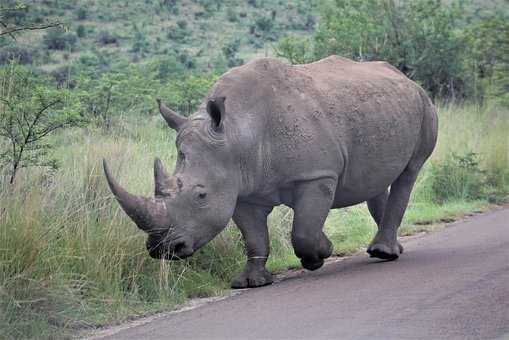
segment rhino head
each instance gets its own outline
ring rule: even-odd
[[[105,160],[103,162],[104,170],[110,189],[122,208],[138,227],[148,234],[146,246],[151,257],[159,259],[181,259],[192,255],[195,251],[214,238],[226,226],[234,211],[238,193],[238,175],[235,171],[234,158],[230,148],[224,122],[225,101],[223,97],[209,100],[207,104],[207,115],[198,115],[194,120],[181,116],[169,109],[158,100],[159,110],[169,126],[178,132],[176,142],[178,157],[174,173],[170,176],[164,169],[160,160],[156,159],[154,165],[155,192],[154,197],[148,198],[131,194],[121,187],[113,178]]]

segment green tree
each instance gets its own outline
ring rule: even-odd
[[[435,97],[465,95],[466,85],[463,80],[464,72],[463,62],[465,47],[458,30],[458,21],[460,17],[460,7],[453,4],[445,5],[435,0],[398,1],[394,0],[331,0],[324,2],[320,10],[322,18],[315,30],[312,43],[296,38],[282,38],[276,46],[276,54],[297,63],[319,59],[334,54],[361,61],[384,60],[392,64],[412,79],[420,83]]]
[[[55,29],[48,30],[44,36],[43,41],[47,48],[51,50],[56,50],[73,49],[75,46],[77,41],[77,37],[74,33],[70,32],[66,32],[60,28],[53,28]]]
[[[474,88],[474,96],[478,101],[482,101],[486,98],[498,101],[505,106],[509,106],[509,20],[508,16],[501,13],[488,13],[468,27],[465,31],[465,36],[469,49],[469,54],[466,62],[472,73],[472,81]]]
[[[314,58],[310,41],[306,38],[302,38],[295,36],[285,36],[280,39],[274,46],[275,52],[278,57],[283,57],[287,59],[290,63],[295,64],[304,64],[313,61]]]
[[[227,66],[230,67],[234,67],[243,64],[243,59],[237,57],[237,54],[239,50],[240,46],[240,39],[236,39],[228,41],[224,46],[223,45],[222,51],[227,61]]]
[[[162,94],[161,96],[168,105],[176,108],[183,114],[187,116],[194,112],[216,80],[217,80],[217,76],[213,75],[188,75],[170,83],[163,87]]]
[[[80,124],[81,120],[79,114],[79,102],[66,90],[52,88],[46,85],[47,81],[35,75],[31,70],[12,61],[7,65],[0,68],[0,146],[0,161],[2,165],[9,167],[9,183],[13,183],[20,168],[31,166],[56,166],[56,161],[47,155],[53,146],[48,140],[48,136],[55,131],[63,128]]]

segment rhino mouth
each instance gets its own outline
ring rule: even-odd
[[[147,242],[147,249],[151,257],[155,259],[175,260],[179,260],[184,259],[193,255],[194,249],[191,242],[183,238],[179,238],[168,242],[160,243],[156,245],[151,245]]]

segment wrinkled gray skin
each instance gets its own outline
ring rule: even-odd
[[[292,66],[272,58],[259,59],[229,71],[220,78],[196,113],[188,118],[180,116],[159,102],[160,111],[170,127],[177,131],[178,160],[172,177],[164,171],[159,160],[155,162],[155,197],[148,199],[129,194],[116,183],[105,164],[105,171],[112,191],[125,211],[141,229],[148,233],[147,248],[153,258],[178,259],[188,257],[218,234],[232,218],[243,234],[246,246],[247,262],[244,272],[231,284],[233,288],[255,287],[272,283],[272,275],[264,268],[270,252],[266,218],[275,206],[283,204],[294,209],[294,218],[291,238],[295,253],[305,269],[317,270],[332,253],[332,244],[321,230],[330,209],[345,207],[365,202],[378,226],[378,231],[367,251],[371,256],[389,260],[397,259],[403,250],[397,239],[397,232],[419,171],[434,149],[437,136],[437,112],[423,89],[385,62],[354,62],[335,55],[311,64]]]

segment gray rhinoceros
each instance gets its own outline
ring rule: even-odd
[[[389,260],[397,259],[403,249],[397,240],[397,232],[419,171],[435,147],[437,136],[437,116],[435,108],[423,89],[386,62],[355,62],[335,55],[307,65],[291,65],[272,58],[258,59],[229,71],[219,79],[195,114],[187,118],[172,111],[158,101],[160,112],[170,127],[177,131],[176,143],[178,158],[173,176],[167,175],[159,159],[155,161],[155,198],[145,198],[127,193],[112,177],[105,162],[104,168],[110,188],[123,209],[140,229],[148,233],[147,248],[152,258],[179,259],[189,256],[220,233],[232,217],[242,234],[246,244],[247,262],[244,272],[231,284],[235,288],[263,286],[272,282],[272,277],[265,267],[269,251],[267,217],[274,207],[283,204],[295,210],[291,238],[296,256],[300,258],[303,268],[317,270],[332,253],[332,246],[322,229],[330,208],[341,208],[365,202],[378,226],[378,231],[367,251],[371,256]]]

